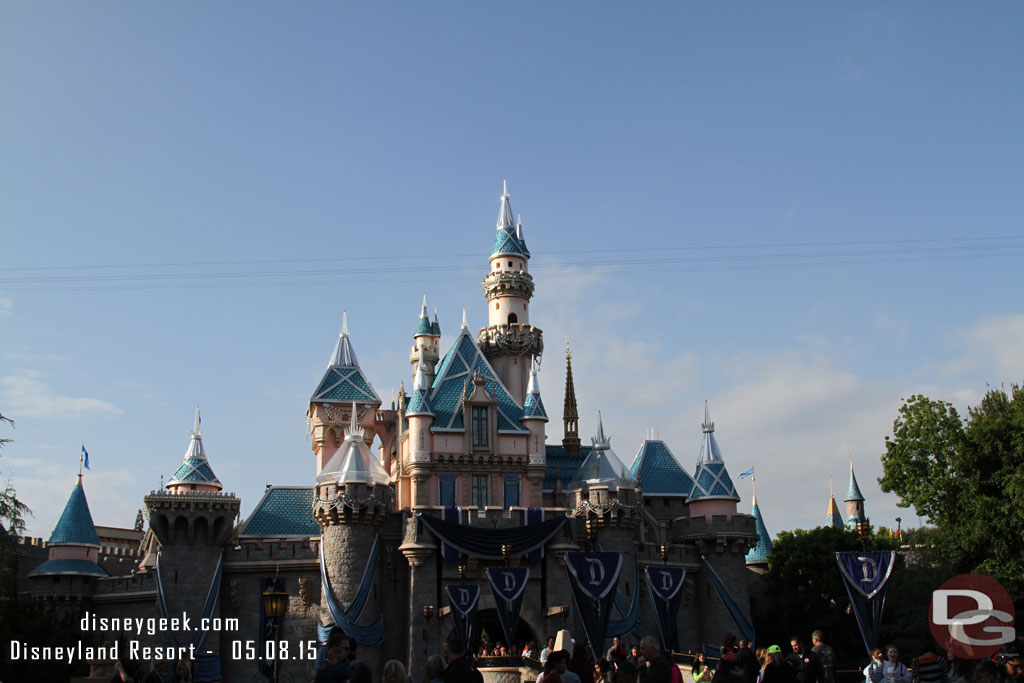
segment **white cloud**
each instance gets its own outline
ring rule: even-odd
[[[12,299],[4,297],[0,297],[0,317],[11,315],[13,314],[14,303]]]
[[[3,355],[5,359],[18,363],[57,362],[65,362],[71,360],[71,356],[55,354],[44,354],[25,352],[5,352]]]
[[[1024,313],[985,317],[981,319],[961,336],[961,341],[967,348],[969,358],[979,365],[996,373],[995,382],[1020,383],[1024,380]]]
[[[123,414],[123,410],[113,404],[98,398],[64,396],[60,394],[41,379],[43,375],[36,371],[20,369],[9,375],[0,379],[0,398],[9,415],[20,417],[51,417],[77,419],[98,415],[114,416]]]

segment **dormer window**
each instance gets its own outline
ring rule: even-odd
[[[474,448],[488,447],[488,408],[485,406],[473,406],[471,415],[472,429],[472,444]]]

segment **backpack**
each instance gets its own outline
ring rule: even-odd
[[[823,683],[835,683],[835,656],[834,651],[829,645],[823,645],[817,653],[819,664],[819,669],[820,675],[819,680]]]

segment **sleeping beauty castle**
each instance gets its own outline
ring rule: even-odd
[[[570,353],[566,353],[561,434],[552,434],[536,360],[544,349],[543,331],[531,323],[530,306],[535,287],[523,226],[515,219],[507,190],[500,196],[496,232],[482,281],[488,324],[474,333],[466,322],[447,338],[424,300],[418,319],[411,316],[410,383],[386,406],[357,360],[358,341],[344,322],[322,377],[310,379],[312,393],[306,414],[316,472],[287,486],[269,486],[249,516],[237,524],[240,502],[214,474],[219,453],[205,453],[198,410],[184,458],[166,485],[146,496],[135,537],[115,538],[117,531],[94,526],[81,476],[50,539],[28,550],[36,561],[23,572],[24,594],[98,619],[82,638],[189,652],[197,681],[274,679],[311,680],[313,652],[332,626],[339,626],[357,643],[356,656],[377,670],[391,657],[409,663],[412,677],[421,679],[425,660],[453,635],[511,645],[543,640],[564,628],[602,654],[614,634],[634,643],[641,634],[655,634],[679,652],[719,643],[727,631],[751,638],[751,587],[772,543],[755,499],[750,514],[737,509],[740,501],[706,408],[703,423],[695,418],[693,443],[676,447],[691,469],[659,438],[617,447],[631,456],[621,458],[598,417],[594,433],[581,435]],[[138,634],[114,627],[118,619],[171,617],[189,615],[190,627]],[[482,668],[488,680],[521,680],[514,658]]]

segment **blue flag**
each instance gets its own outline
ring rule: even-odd
[[[89,462],[89,455],[83,443],[82,447],[82,451],[83,461],[85,469],[90,469]]]
[[[651,602],[655,609],[658,627],[661,634],[663,646],[671,650],[679,649],[677,618],[678,610],[681,597],[680,591],[683,586],[686,574],[685,568],[671,567],[657,567],[647,566],[646,574]]]
[[[445,588],[449,603],[452,608],[452,615],[455,625],[457,634],[470,648],[475,638],[475,626],[478,601],[481,591],[480,586],[472,584],[449,584]]]
[[[516,643],[515,639],[524,590],[526,588],[529,575],[529,567],[518,568],[488,568],[485,572],[494,596],[495,606],[507,644],[511,650]]]
[[[594,553],[566,553],[565,562],[575,606],[583,626],[592,653],[597,660],[603,655],[603,644],[607,635],[609,619],[616,594],[616,589],[623,562],[621,554],[610,552],[598,552]]]
[[[836,552],[836,558],[866,650],[869,654],[877,644],[880,637],[888,583],[895,563],[895,551],[871,551],[863,552]]]
[[[739,478],[742,479],[754,475],[754,467],[752,466],[751,468],[744,472],[739,475]]]

